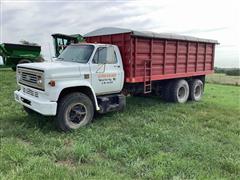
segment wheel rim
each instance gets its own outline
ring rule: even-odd
[[[202,86],[201,85],[197,85],[195,88],[194,93],[195,97],[197,98],[201,97],[202,91]]]
[[[186,93],[186,89],[184,87],[180,87],[178,91],[178,97],[179,99],[183,99],[185,97]]]
[[[68,108],[67,113],[67,119],[69,122],[71,124],[75,126],[78,125],[86,119],[87,111],[87,109],[85,105],[81,103],[78,103],[74,104]]]

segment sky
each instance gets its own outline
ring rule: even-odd
[[[42,46],[42,53],[45,59],[49,60],[54,56],[53,43],[51,36],[53,33],[76,34],[85,34],[93,30],[104,27],[118,27],[138,30],[180,34],[212,39],[218,40],[221,45],[217,45],[215,55],[215,67],[240,67],[240,44],[240,14],[240,3],[236,0],[174,0],[122,1],[93,0],[85,1],[70,0],[62,1],[54,1],[44,0],[40,1],[34,0],[17,1],[11,0],[0,0],[1,9],[0,18],[0,43],[6,42],[11,43],[19,43],[20,40],[25,40],[37,43]]]

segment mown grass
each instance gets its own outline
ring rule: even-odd
[[[72,133],[61,133],[56,131],[52,118],[35,115],[30,117],[25,113],[20,105],[14,102],[13,91],[17,88],[14,71],[8,70],[0,71],[0,121],[1,130],[0,179],[83,179],[88,178],[93,179],[240,179],[240,87],[230,86],[207,84],[203,100],[198,103],[176,104],[166,103],[155,97],[129,97],[126,110],[122,113],[113,112],[96,118],[93,123]]]
[[[233,85],[240,86],[240,76],[230,76],[225,74],[217,73],[213,73],[215,74],[211,74],[207,76],[206,81],[209,83],[220,84]]]

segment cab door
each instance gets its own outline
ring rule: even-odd
[[[115,51],[113,46],[111,45],[107,45],[105,46],[99,46],[96,50],[91,63],[90,65],[91,73],[91,80],[92,86],[95,91],[96,95],[105,94],[116,93],[121,91],[123,82],[122,83],[122,78],[121,65],[118,59]]]

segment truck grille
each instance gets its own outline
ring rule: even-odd
[[[22,72],[22,80],[28,82],[33,83],[37,83],[37,75],[24,72]]]
[[[44,90],[44,78],[43,73],[44,75],[43,71],[30,69],[24,68],[18,68],[17,72],[18,78],[18,82],[21,84],[34,88],[41,90]],[[41,83],[39,83],[39,80],[41,80]]]

